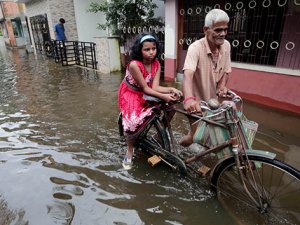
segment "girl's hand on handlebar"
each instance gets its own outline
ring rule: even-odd
[[[178,101],[181,100],[183,97],[183,93],[179,90],[175,88],[172,88],[170,92],[170,94],[171,94],[177,99],[174,99]]]
[[[165,100],[164,101],[169,103],[170,102],[178,100],[175,98],[177,97],[173,95],[175,94],[169,93],[165,93],[167,94],[162,94],[161,99]]]

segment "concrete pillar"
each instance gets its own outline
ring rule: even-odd
[[[174,81],[176,77],[177,57],[177,43],[178,25],[177,27],[178,22],[178,18],[177,14],[178,10],[178,0],[166,0],[165,3],[165,69],[164,76],[165,80],[167,80]]]
[[[98,62],[97,65],[97,69],[102,73],[108,73],[116,71],[121,71],[121,64],[120,53],[119,38],[117,37],[97,37],[95,38],[96,48],[96,58]]]

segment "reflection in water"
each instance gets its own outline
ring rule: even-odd
[[[300,169],[300,134],[299,130],[300,126],[300,117],[295,115],[291,115],[287,113],[283,113],[279,111],[273,110],[273,111],[268,108],[261,106],[254,105],[248,102],[244,110],[247,114],[250,119],[254,120],[259,123],[259,129],[254,143],[252,148],[259,149],[264,149],[270,151],[276,152],[278,157],[277,158],[290,164],[299,169]]]
[[[236,224],[227,212],[222,209],[207,186],[205,179],[180,178],[167,167],[162,165],[152,168],[147,164],[144,156],[138,156],[133,170],[124,172],[121,168],[121,161],[127,145],[119,139],[116,119],[118,114],[117,101],[117,90],[122,78],[121,74],[102,75],[92,71],[74,67],[63,67],[41,56],[28,55],[21,50],[18,51],[0,51],[0,181],[0,224],[10,224],[14,221],[20,221],[16,224],[92,224],[199,224],[199,220],[204,224]],[[285,130],[274,127],[262,120],[261,130],[258,134],[257,147],[281,150],[280,155],[296,164],[295,154],[299,149],[299,145],[290,134],[286,137]],[[178,121],[178,131],[185,132],[182,122]],[[248,110],[262,110],[247,104]],[[293,121],[299,123],[299,118],[288,117]],[[1,221],[3,215],[8,219]]]

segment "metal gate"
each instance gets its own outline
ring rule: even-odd
[[[32,30],[32,33],[35,45],[36,50],[43,54],[46,52],[45,47],[51,40],[48,23],[47,14],[41,14],[43,15],[39,15],[31,17],[30,18],[30,22]]]
[[[95,48],[95,43],[91,42],[69,41],[58,41],[52,40],[51,42],[47,43],[46,44],[46,52],[47,56],[52,57],[54,58],[57,63],[61,63],[63,66],[74,65],[78,65],[90,68],[95,69],[97,68],[97,64]]]

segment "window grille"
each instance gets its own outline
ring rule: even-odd
[[[229,29],[227,36],[227,40],[231,43],[232,51],[231,59],[235,62],[239,62],[280,67],[294,69],[300,69],[300,0],[226,0],[205,0],[201,1],[197,0],[190,0],[188,1],[181,1],[178,14],[183,23],[183,28],[181,36],[178,40],[178,44],[182,50],[186,50],[190,44],[204,36],[203,32],[204,18],[208,11],[214,8],[219,8],[227,12],[230,18]]]

